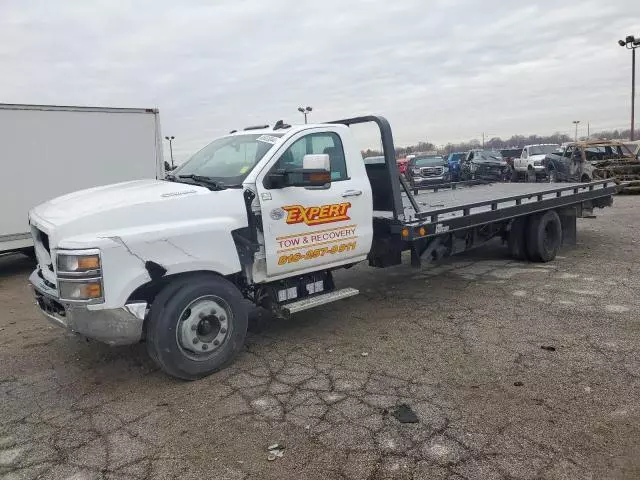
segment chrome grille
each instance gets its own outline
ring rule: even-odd
[[[443,173],[444,169],[440,166],[435,166],[437,167],[423,167],[421,168],[421,172],[422,176],[427,177],[434,177],[441,176]]]

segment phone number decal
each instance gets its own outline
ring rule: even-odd
[[[351,250],[355,250],[357,243],[355,242],[350,242],[329,247],[325,247],[307,250],[304,254],[300,252],[293,254],[280,256],[278,260],[278,265],[284,265],[288,263],[295,263],[306,260],[310,260],[327,255],[331,255],[346,252]]]

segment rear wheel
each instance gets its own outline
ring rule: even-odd
[[[562,228],[560,219],[557,213],[553,209],[544,213],[532,216],[528,222],[526,240],[526,248],[529,259],[533,261],[542,262],[548,262],[554,259],[562,243]]]
[[[169,375],[187,380],[192,380],[206,376],[222,368],[232,361],[243,345],[247,330],[248,312],[240,291],[229,280],[212,275],[199,275],[178,279],[164,288],[152,303],[147,326],[147,347],[150,357]]]

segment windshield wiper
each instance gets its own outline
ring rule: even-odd
[[[222,183],[214,180],[209,177],[193,174],[189,174],[185,175],[179,175],[178,177],[182,179],[190,179],[205,186],[210,187],[216,190],[222,190],[226,188]]]

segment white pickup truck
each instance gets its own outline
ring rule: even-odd
[[[538,178],[546,176],[546,170],[543,162],[547,154],[556,153],[560,146],[556,144],[538,144],[534,145],[528,145],[523,148],[521,157],[514,159],[512,181],[516,181],[523,179],[528,182],[535,182]]]
[[[81,335],[114,345],[145,341],[150,355],[166,373],[184,379],[200,378],[228,364],[245,343],[249,302],[283,316],[358,294],[354,288],[336,289],[332,272],[368,259],[369,266],[386,267],[402,263],[402,253],[408,250],[413,266],[467,250],[498,236],[506,240],[511,255],[536,261],[551,261],[561,244],[575,240],[575,220],[584,210],[610,205],[615,186],[611,180],[584,184],[488,184],[466,187],[454,184],[414,196],[397,169],[391,129],[383,117],[368,116],[316,125],[289,126],[279,121],[273,128],[263,127],[234,132],[212,142],[164,180],[140,180],[93,188],[56,198],[31,210],[29,219],[39,265],[30,277],[38,306],[49,320]],[[374,121],[380,130],[384,154],[383,161],[364,161],[348,125]]]

